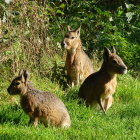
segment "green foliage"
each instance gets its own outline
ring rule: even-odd
[[[84,2],[82,1],[77,0],[79,1],[68,1],[70,2],[63,1],[59,3],[53,2],[52,6],[56,15],[57,19],[57,23],[59,23],[61,30],[65,30],[62,28],[65,26],[70,25],[74,28],[76,28],[81,25],[82,27],[82,34],[81,36],[84,48],[89,55],[92,56],[92,52],[96,51],[97,49],[100,53],[104,46],[108,47],[115,46],[118,52],[124,60],[130,69],[139,70],[140,56],[140,38],[139,40],[140,32],[140,15],[140,8],[138,4],[132,1],[120,1],[109,3],[109,1],[103,2],[104,1],[88,0]],[[56,10],[60,9],[63,13],[64,14],[57,14]],[[55,23],[55,19],[53,18],[51,23]],[[101,57],[101,53],[98,54],[99,58]],[[61,5],[65,5],[62,9]],[[51,29],[54,30],[54,28]],[[59,33],[62,34],[62,32]]]
[[[127,64],[128,68],[134,71],[139,71],[140,63],[140,42],[139,35],[140,25],[139,18],[140,8],[138,4],[132,1],[123,1],[112,3],[102,1],[94,0],[88,0],[84,2],[78,0],[76,1],[64,1],[66,0],[58,1],[55,0],[51,1],[47,1],[44,7],[38,4],[37,1],[31,1],[25,0],[15,1],[9,5],[4,3],[5,2],[0,2],[0,7],[1,11],[0,15],[2,22],[1,28],[2,32],[2,37],[0,38],[1,46],[0,53],[1,51],[1,58],[0,65],[2,68],[1,72],[5,71],[9,71],[8,66],[12,68],[10,72],[14,73],[18,71],[22,66],[43,76],[52,76],[52,80],[58,80],[59,74],[64,75],[60,78],[61,84],[66,82],[66,78],[64,72],[64,60],[62,56],[62,51],[60,43],[66,31],[67,25],[71,25],[74,28],[78,28],[81,24],[81,37],[84,49],[93,60],[95,59],[93,54],[97,53],[98,58],[97,59],[101,60],[103,47],[108,47],[115,46],[118,53],[123,59],[126,64]],[[60,63],[55,62],[56,57],[59,57]],[[93,62],[96,66],[97,60]]]
[[[67,82],[67,78],[68,80],[66,73],[65,74],[65,69],[64,64],[65,66],[64,62],[59,60],[59,58],[55,58],[55,61],[51,70],[52,70],[48,76],[48,78],[49,78],[54,82],[58,83],[59,85],[65,89],[65,87],[66,89],[68,85]]]

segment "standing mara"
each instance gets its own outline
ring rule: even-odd
[[[64,46],[67,51],[66,62],[65,64],[68,77],[69,77],[70,83],[73,87],[73,85],[78,85],[80,83],[92,73],[93,73],[93,67],[91,61],[82,48],[82,44],[80,38],[80,26],[78,29],[74,30],[72,30],[68,25],[68,31],[65,36],[63,41],[62,42],[62,46]]]
[[[111,106],[113,101],[113,97],[112,96],[116,89],[117,82],[116,79],[116,74],[126,74],[127,72],[127,68],[125,64],[124,64],[122,60],[116,53],[115,49],[113,47],[112,53],[108,48],[104,48],[104,57],[103,55],[104,60],[100,70],[98,72],[94,73],[87,77],[81,86],[79,90],[79,92],[78,96],[83,99],[85,100],[87,106],[91,106],[96,103],[98,103],[105,114],[106,112]]]
[[[71,123],[70,117],[66,108],[62,101],[55,95],[51,93],[42,91],[36,89],[32,86],[31,82],[28,81],[28,75],[26,71],[24,70],[20,70],[19,74],[12,82],[8,89],[7,89],[9,94],[12,95],[20,95],[20,102],[21,106],[26,114],[28,114],[30,118],[29,124],[34,124],[34,126],[37,126],[38,122],[38,120],[44,124],[46,126],[49,124],[53,126],[68,127],[72,124]]]

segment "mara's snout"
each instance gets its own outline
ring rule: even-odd
[[[61,43],[61,47],[64,48],[66,48],[65,42],[63,40]]]
[[[122,66],[120,69],[120,74],[126,74],[127,72],[127,67],[126,66]]]
[[[117,63],[119,64],[115,64],[113,67],[115,68],[112,68],[113,73],[120,74],[126,74],[127,72],[127,68],[125,64],[123,63]],[[121,57],[119,60],[122,61]]]
[[[13,95],[14,91],[13,92],[13,88],[11,88],[11,84],[7,89],[7,92],[11,95]]]
[[[10,91],[9,87],[8,86],[7,91],[10,95],[11,94]]]

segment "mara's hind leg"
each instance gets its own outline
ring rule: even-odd
[[[64,121],[60,124],[61,128],[69,128],[71,124],[71,122],[67,120]]]
[[[110,97],[104,100],[104,105],[103,105],[106,112],[112,105],[113,99],[113,98],[111,95]]]

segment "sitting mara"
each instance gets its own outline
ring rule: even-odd
[[[112,104],[113,98],[112,96],[115,91],[117,83],[116,78],[116,74],[126,74],[127,72],[127,68],[125,64],[123,62],[121,58],[117,55],[116,54],[114,47],[112,53],[108,48],[104,48],[104,60],[100,70],[98,72],[94,73],[87,77],[81,86],[79,90],[79,94],[78,95],[79,97],[84,99],[86,103],[87,106],[91,106],[95,104],[96,103],[98,103],[102,110],[106,113],[106,111],[110,108]]]
[[[63,41],[62,42],[62,47],[63,45],[66,49],[67,50],[66,63],[65,63],[67,74],[69,78],[70,83],[73,87],[73,85],[77,85],[82,82],[83,82],[85,78],[87,78],[92,72],[93,74],[93,67],[91,61],[82,48],[82,44],[80,38],[80,28],[79,28],[75,30],[70,29],[69,25],[68,27],[68,31],[65,36]]]
[[[7,89],[9,94],[12,95],[20,95],[20,102],[21,106],[26,114],[28,114],[30,118],[29,124],[34,124],[35,128],[37,125],[39,120],[46,126],[49,124],[53,126],[59,126],[63,128],[65,127],[69,127],[71,124],[71,122],[70,117],[66,108],[62,101],[55,95],[51,93],[38,90],[34,88],[28,80],[28,75],[26,71],[24,70],[20,70],[18,77],[15,78],[12,82],[8,89]]]

